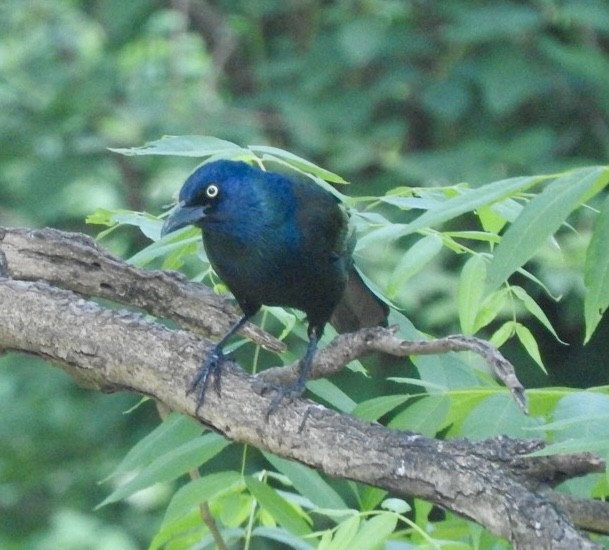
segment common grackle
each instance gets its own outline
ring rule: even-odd
[[[286,388],[277,388],[278,393],[271,403],[270,412],[276,407],[284,396],[300,395],[304,389],[314,354],[327,322],[331,322],[340,333],[385,323],[388,308],[366,287],[353,266],[352,254],[355,244],[355,236],[346,210],[334,196],[307,178],[266,171],[243,162],[220,160],[203,164],[189,176],[179,193],[179,203],[165,222],[162,231],[163,235],[188,225],[194,225],[202,229],[204,246],[212,266],[234,295],[244,315],[216,345],[201,366],[188,392],[197,392],[197,410],[202,405],[210,376],[214,374],[216,392],[220,392],[221,365],[224,358],[223,348],[229,338],[265,305],[293,307],[307,313],[309,346],[299,364],[299,376],[295,384]]]

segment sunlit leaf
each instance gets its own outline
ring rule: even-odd
[[[325,508],[346,509],[347,507],[345,503],[335,490],[326,482],[318,472],[304,465],[278,457],[270,453],[264,453],[265,458],[272,464],[274,468],[288,477],[296,490],[301,494],[306,497],[315,505],[321,508]]]
[[[518,338],[527,351],[529,355],[540,367],[547,375],[545,367],[542,360],[537,342],[535,338],[529,329],[520,323],[515,323],[515,333]]]
[[[288,164],[293,166],[303,171],[314,175],[328,182],[343,184],[349,183],[338,175],[313,163],[290,152],[279,148],[264,145],[251,145],[247,148],[256,153],[268,154],[272,157],[277,157],[283,160]]]
[[[593,167],[572,171],[556,179],[526,205],[519,216],[507,229],[500,244],[496,248],[489,269],[486,283],[488,292],[494,290],[508,278],[512,273],[525,264],[538,250],[559,228],[565,221],[568,215],[594,190],[600,190],[609,180],[609,171],[602,167]]]
[[[439,224],[471,211],[509,196],[517,192],[525,190],[542,181],[543,177],[520,177],[497,181],[462,193],[462,194],[443,203],[439,206],[431,209],[406,226],[406,234]]]
[[[358,404],[352,412],[352,414],[364,420],[375,421],[401,405],[411,397],[407,395],[402,394],[400,395],[388,395],[372,398]]]
[[[326,546],[326,550],[350,550],[353,546],[361,521],[360,515],[354,515],[341,522],[337,528],[330,544]]]
[[[485,298],[480,305],[475,320],[473,332],[474,334],[482,328],[486,326],[493,321],[505,306],[508,294],[508,289],[502,288],[492,293]]]
[[[279,524],[293,533],[301,536],[310,533],[311,529],[307,523],[282,496],[279,495],[275,489],[253,477],[247,475],[245,482],[252,495],[255,497],[258,502]]]
[[[142,468],[157,460],[160,455],[175,449],[197,437],[204,430],[201,425],[189,417],[176,413],[172,413],[150,433],[138,442],[127,454],[107,479],[113,478]]]
[[[362,523],[356,537],[357,545],[357,550],[376,550],[382,542],[386,540],[391,535],[395,529],[397,524],[397,516],[392,513],[382,513]]]
[[[484,291],[484,281],[486,277],[486,262],[482,256],[475,254],[466,262],[461,272],[457,294],[458,310],[461,329],[464,334],[473,334],[475,329],[475,323]]]
[[[526,291],[523,287],[513,285],[509,288],[522,303],[526,309],[544,325],[554,336],[561,343],[565,344],[565,342],[560,339],[549,319],[541,308]]]
[[[167,508],[163,522],[163,524],[174,521],[186,514],[194,507],[203,502],[208,501],[217,495],[232,489],[232,487],[242,481],[242,476],[236,472],[228,471],[224,471],[205,476],[191,481],[179,489],[173,496]]]
[[[403,255],[393,272],[387,285],[386,293],[389,299],[393,300],[406,282],[410,278],[417,273],[441,251],[442,247],[442,240],[437,234],[432,234],[424,237],[415,242]]]
[[[451,404],[451,400],[448,393],[438,395],[429,395],[419,399],[403,411],[398,414],[388,425],[392,428],[420,433],[429,437],[435,436],[437,432],[445,426],[445,420],[450,409]]]
[[[125,483],[117,487],[99,506],[103,506],[123,499],[138,491],[158,483],[172,480],[198,467],[215,456],[231,443],[217,434],[210,433],[200,437],[190,440],[176,448],[159,455],[158,458],[145,467],[134,477]]]
[[[602,208],[595,221],[594,228],[587,252],[584,273],[584,280],[587,290],[584,303],[585,311],[586,332],[585,341],[590,339],[603,315],[609,306],[609,254],[607,248],[609,241],[609,197],[604,202]]]
[[[507,390],[490,396],[471,409],[461,427],[461,436],[478,440],[498,435],[505,435],[522,438],[530,437],[525,428],[531,426],[539,425],[539,420],[525,415],[514,402]]]
[[[224,154],[228,157],[234,158],[237,156],[246,156],[253,157],[252,153],[234,143],[211,136],[196,135],[184,136],[163,136],[161,139],[149,142],[142,146],[130,148],[111,148],[110,150],[114,152],[129,156],[146,155],[169,155],[193,157],[202,157],[220,154]]]
[[[510,337],[514,335],[515,331],[516,321],[510,320],[504,323],[494,332],[489,341],[494,347],[498,348],[502,346]]]

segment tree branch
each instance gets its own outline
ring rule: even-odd
[[[589,453],[566,456],[531,458],[524,455],[543,447],[543,442],[502,437],[474,443],[463,440],[440,441],[393,430],[327,409],[303,398],[281,407],[265,421],[271,396],[256,392],[256,380],[233,363],[227,363],[221,399],[211,391],[198,415],[199,420],[228,437],[304,463],[331,475],[378,486],[398,495],[419,497],[477,522],[521,548],[597,548],[575,528],[574,523],[601,532],[609,532],[609,511],[604,502],[565,500],[550,487],[568,477],[603,471],[604,462]],[[211,343],[182,330],[171,330],[136,313],[107,309],[57,285],[149,309],[157,315],[159,311],[218,335],[218,326],[228,326],[234,312],[212,299],[208,293],[174,275],[137,270],[99,250],[89,239],[52,231],[0,230],[0,267],[2,255],[6,258],[4,273],[14,278],[0,278],[0,348],[26,352],[50,359],[88,387],[109,391],[126,390],[152,396],[176,411],[195,417],[195,399],[184,392]],[[151,303],[156,299],[172,298],[169,288],[174,288],[178,297],[171,306]],[[185,287],[192,288],[184,311],[177,306],[184,298]],[[594,508],[594,519],[586,515],[584,504]]]

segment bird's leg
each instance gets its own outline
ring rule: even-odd
[[[219,396],[221,392],[221,365],[225,358],[223,351],[223,347],[230,338],[243,327],[243,326],[251,317],[251,315],[245,315],[235,323],[215,346],[211,350],[197,371],[196,375],[187,391],[187,395],[192,393],[196,393],[197,399],[197,403],[195,412],[197,412],[203,404],[206,391],[209,383],[210,375],[214,375],[214,388]]]
[[[285,397],[288,397],[290,400],[301,396],[305,389],[306,383],[309,377],[312,361],[315,354],[320,336],[320,329],[316,326],[310,326],[308,332],[309,340],[306,352],[304,356],[299,363],[299,374],[295,383],[289,386],[276,388],[277,393],[272,400],[266,415],[268,420],[269,415],[274,412]]]

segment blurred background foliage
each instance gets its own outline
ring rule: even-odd
[[[430,186],[467,182],[473,186],[510,176],[553,172],[570,167],[608,162],[609,142],[609,6],[605,0],[451,0],[346,0],[337,2],[268,0],[53,0],[4,0],[0,5],[0,225],[56,228],[96,233],[83,219],[97,208],[126,208],[158,213],[195,165],[190,159],[125,157],[107,152],[107,147],[132,147],[167,134],[207,134],[244,144],[270,144],[290,150],[351,180],[348,194],[375,195],[399,185]],[[97,486],[128,448],[159,421],[151,404],[122,415],[139,400],[131,395],[102,396],[77,388],[64,374],[23,356],[7,355],[0,360],[0,390],[3,420],[0,430],[0,546],[4,548],[137,548],[147,544],[166,502],[161,490],[93,512],[109,489]],[[568,347],[559,344],[542,328],[536,333],[550,376],[521,375],[527,384],[586,386],[606,383],[606,322],[589,345],[583,348],[581,259],[592,219],[583,211],[572,221],[577,231],[564,233],[559,251],[537,259],[537,272],[562,299],[558,304],[536,295]],[[438,335],[456,331],[454,296],[459,271],[455,258],[447,257],[410,281],[408,316],[418,327]],[[147,244],[139,232],[115,232],[102,243],[124,258]],[[531,361],[514,348],[512,360],[528,365]]]

